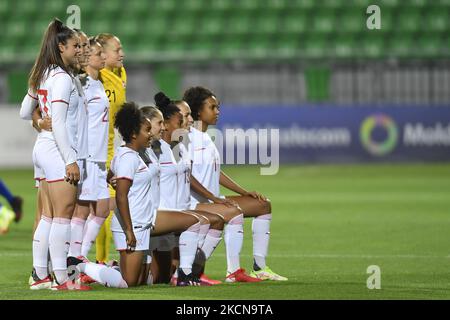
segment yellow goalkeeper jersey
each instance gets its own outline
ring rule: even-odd
[[[107,167],[109,168],[112,159],[114,155],[114,121],[115,115],[121,106],[125,103],[126,99],[126,84],[127,78],[126,73],[123,67],[119,69],[115,69],[112,71],[105,68],[100,71],[101,82],[102,82],[105,89],[105,92],[109,100],[110,105],[109,118],[108,148],[107,163]]]

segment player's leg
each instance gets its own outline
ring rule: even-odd
[[[81,250],[83,238],[83,233],[86,223],[86,221],[90,213],[91,201],[78,200],[75,208],[73,216],[71,222],[71,228],[70,233],[71,237],[69,251],[68,256],[77,257],[81,257]]]
[[[52,206],[54,211],[54,215],[49,236],[49,246],[53,270],[57,281],[60,285],[64,283],[68,280],[67,269],[67,254],[70,241],[70,223],[75,207],[77,191],[77,187],[65,181],[57,181],[55,182],[49,183],[49,194]]]
[[[112,236],[111,231],[111,223],[114,212],[116,206],[115,199],[115,194],[113,189],[109,189],[111,197],[109,199],[109,213],[100,230],[96,240],[96,261],[101,262],[107,263],[109,256],[110,244]]]
[[[266,264],[266,259],[268,251],[270,234],[270,226],[272,218],[272,208],[270,200],[262,201],[249,196],[230,196],[226,198],[236,202],[243,211],[245,217],[254,217],[252,224],[253,242],[253,252],[254,262],[252,276],[265,280],[271,280],[284,281],[288,279],[279,275],[272,271]]]
[[[177,211],[158,210],[157,216],[155,222],[155,227],[152,233],[154,236],[166,234],[171,232],[180,233],[179,243],[180,257],[180,265],[177,285],[193,285],[194,281],[198,283],[197,279],[192,279],[192,265],[194,261],[197,250],[199,229],[200,229],[200,222],[198,218],[192,215]]]
[[[99,233],[106,219],[109,214],[109,198],[105,199],[100,199],[96,202],[94,202],[92,208],[92,212],[87,219],[86,226],[83,233],[83,239],[82,243],[81,254],[83,257],[87,257],[87,256]]]
[[[33,269],[31,278],[29,282],[30,286],[30,289],[34,290],[43,289],[50,289],[52,282],[50,275],[50,270],[48,270],[49,250],[49,238],[54,214],[52,205],[50,200],[49,189],[47,181],[41,180],[39,184],[38,203],[41,202],[41,211],[35,215],[39,216],[39,220],[36,224],[36,227],[33,233]]]
[[[216,234],[221,235],[224,228],[225,222],[224,218],[219,214],[209,212],[205,211],[195,210],[191,210],[187,212],[191,212],[198,216],[202,217],[207,218],[209,222],[209,226],[208,230],[204,229],[204,230],[200,229],[200,236],[198,248],[200,249],[197,253],[196,258],[194,262],[194,274],[199,278],[201,282],[211,285],[216,285],[222,283],[221,281],[211,279],[204,273],[206,260],[206,256],[202,248],[205,242],[207,235]],[[210,232],[208,231],[213,230]]]
[[[128,287],[136,286],[140,284],[139,279],[141,275],[142,271],[143,263],[142,264],[144,254],[143,251],[137,251],[133,252],[121,251],[120,254],[120,268],[122,276],[126,283]]]
[[[232,274],[241,270],[240,265],[240,254],[243,242],[243,214],[237,207],[230,207],[220,204],[213,204],[199,203],[196,207],[196,209],[221,215],[226,223],[227,223],[224,229],[224,234],[227,257],[227,273]],[[205,254],[206,259],[208,259],[217,246],[221,239],[221,231],[217,230],[211,229],[208,234],[202,247]]]

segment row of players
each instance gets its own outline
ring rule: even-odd
[[[209,125],[216,124],[219,114],[219,102],[214,93],[204,87],[192,87],[185,91],[182,101],[172,101],[161,92],[155,96],[156,107],[151,106],[139,108],[135,103],[123,103],[125,97],[106,88],[105,53],[111,39],[116,43],[116,57],[123,58],[118,37],[103,34],[86,41],[79,41],[87,37],[80,31],[74,31],[55,19],[47,28],[39,55],[30,74],[29,91],[22,102],[21,117],[32,121],[39,132],[33,151],[39,203],[33,241],[33,267],[30,289],[75,290],[90,290],[84,283],[97,282],[110,287],[122,288],[155,282],[166,282],[172,277],[173,284],[181,286],[219,284],[204,274],[204,263],[212,254],[224,235],[227,259],[227,282],[257,282],[263,280],[288,280],[270,270],[266,263],[272,214],[270,201],[257,192],[248,192],[221,171],[219,152],[206,131]],[[111,226],[115,247],[120,253],[120,266],[107,266],[89,262],[86,258],[110,210],[114,210]],[[252,217],[254,267],[250,276],[240,266],[240,256],[243,240],[243,217]],[[108,158],[111,141],[111,119],[124,142],[115,151],[111,162]],[[67,268],[73,265],[83,274],[77,281],[69,276]],[[220,197],[220,185],[240,195],[230,197]],[[173,261],[161,252],[170,251],[175,246],[179,257]],[[116,191],[113,198],[108,191],[108,181]],[[111,110],[112,102],[120,106],[119,111]],[[52,277],[48,265],[49,259],[53,273]]]

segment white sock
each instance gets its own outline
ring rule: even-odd
[[[128,288],[127,284],[123,278],[120,272],[112,268],[103,265],[87,262],[89,263],[82,263],[77,266],[78,270],[84,273],[99,283],[107,287],[116,288]]]
[[[83,231],[83,239],[87,231],[88,226],[90,222],[95,216],[94,214],[90,213],[87,218],[86,221]]]
[[[203,246],[205,239],[210,227],[210,224],[202,224],[200,227],[199,236],[198,247],[201,248]]]
[[[266,214],[257,217],[253,219],[252,225],[253,237],[253,251],[254,261],[257,266],[261,269],[266,268],[266,258],[268,251],[269,242],[270,234],[270,226],[272,215],[270,214]]]
[[[206,259],[210,259],[209,258],[220,242],[222,238],[221,236],[222,234],[222,230],[210,229],[207,234],[205,238],[204,242],[201,248],[205,255]]]
[[[52,218],[47,217],[42,215],[34,234],[33,239],[33,243],[32,247],[33,253],[33,266],[39,279],[44,279],[49,275],[48,268],[48,258],[49,240],[49,236],[52,224]]]
[[[199,234],[200,226],[200,222],[197,223],[191,226],[185,231],[180,234],[179,242],[180,262],[180,267],[186,275],[192,273],[192,265],[194,261],[198,245]]]
[[[85,231],[83,237],[81,249],[81,255],[86,258],[88,254],[93,244],[94,244],[98,234],[106,218],[104,218],[93,216],[86,224]]]
[[[227,269],[228,273],[233,273],[240,268],[240,253],[242,248],[243,240],[243,221],[244,223],[243,213],[231,219],[227,224],[224,229],[224,239],[226,248],[227,262]]]
[[[69,251],[68,255],[74,257],[79,257],[81,254],[81,249],[83,237],[83,231],[86,221],[85,219],[77,218],[79,217],[74,217],[71,221],[71,227],[70,236],[71,234]]]
[[[70,243],[70,230],[71,226],[70,224],[71,220],[64,218],[54,218],[52,222],[49,238],[49,246],[50,254],[52,262],[52,266],[58,283],[62,284],[68,279],[67,268],[67,259],[68,251]]]

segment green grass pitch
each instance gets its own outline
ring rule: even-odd
[[[1,170],[0,176],[14,191],[25,198],[25,216],[20,224],[12,226],[9,234],[0,237],[0,299],[273,299],[450,299],[450,164],[439,164],[427,165],[407,165],[283,166],[276,176],[260,176],[257,167],[226,167],[225,171],[246,187],[262,192],[273,201],[273,219],[268,264],[275,271],[290,278],[288,282],[267,282],[255,284],[226,284],[214,287],[178,288],[162,285],[123,290],[112,289],[94,285],[91,292],[68,292],[30,291],[27,284],[32,265],[31,242],[31,230],[35,207],[35,192],[31,170]],[[225,275],[225,250],[222,242],[207,265],[207,274],[214,278],[223,280]],[[250,269],[252,261],[251,220],[246,219],[245,238],[241,262],[243,268]],[[369,290],[366,285],[368,268],[372,264],[381,268],[381,290]]]

